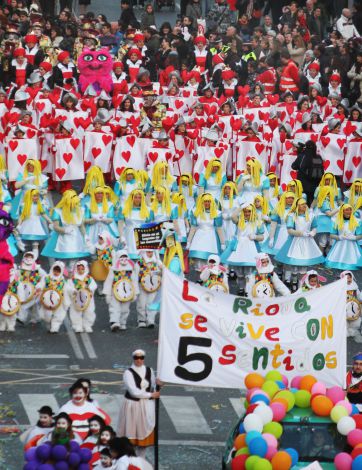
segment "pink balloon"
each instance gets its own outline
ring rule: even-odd
[[[326,395],[326,386],[321,382],[317,382],[312,386],[311,393],[313,395]]]
[[[290,385],[291,388],[295,388],[299,389],[301,380],[302,378],[302,376],[297,376],[293,378]]]
[[[273,456],[277,453],[277,448],[272,446],[268,445],[267,452],[265,456],[266,459],[271,460]]]
[[[354,447],[358,444],[362,443],[362,430],[360,429],[355,429],[351,431],[348,434],[347,438],[348,444]]]
[[[275,436],[269,433],[263,433],[262,436],[267,443],[269,448],[269,446],[277,448],[278,446],[278,442]]]
[[[348,412],[349,416],[352,412],[352,405],[349,401],[345,399],[346,400],[341,400],[336,403],[336,405],[340,405],[344,407],[345,407]]]
[[[336,455],[334,461],[334,465],[335,463],[336,470],[351,470],[352,466],[352,457],[347,453],[343,452]]]
[[[343,389],[339,386],[335,386],[328,389],[327,388],[326,396],[331,399],[334,405],[339,401],[344,400],[345,398],[345,393]]]
[[[258,391],[262,391],[261,389],[257,387],[252,387],[254,388],[249,389],[246,394],[246,399],[250,404],[251,395],[253,392]]]
[[[259,389],[255,390],[255,391],[251,393],[250,398],[251,399],[252,399],[254,395],[262,395],[266,397],[270,400],[270,398],[268,394],[261,389]]]
[[[276,402],[270,404],[270,408],[272,409],[273,413],[273,421],[277,421],[278,422],[282,420],[285,416],[286,415],[286,411],[285,406],[281,403]]]
[[[284,375],[282,375],[282,381],[287,388],[288,386],[288,378]]]

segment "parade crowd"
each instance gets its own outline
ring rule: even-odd
[[[91,333],[96,318],[95,291],[106,297],[111,331],[126,330],[131,304],[136,303],[138,328],[153,327],[160,307],[160,289],[164,266],[180,276],[196,273],[200,283],[215,291],[229,292],[229,279],[236,282],[238,296],[269,297],[318,288],[325,280],[316,269],[324,265],[348,280],[348,334],[358,341],[360,333],[361,295],[352,272],[362,267],[362,76],[361,4],[357,1],[352,12],[340,2],[219,0],[203,12],[199,0],[181,3],[181,18],[174,24],[157,25],[153,4],[139,5],[123,0],[118,23],[87,11],[87,0],[81,6],[82,14],[76,17],[64,1],[57,16],[49,5],[13,0],[0,6],[0,180],[1,221],[15,226],[7,241],[14,262],[10,282],[1,306],[0,331],[14,331],[16,326],[43,321],[51,333],[58,333],[68,313],[73,331]],[[72,400],[88,407],[79,430],[72,420],[72,402],[62,408],[48,439],[57,439],[57,429],[84,439],[83,444],[91,443],[107,469],[120,454],[136,459],[131,442],[114,440],[114,447],[105,445],[115,435],[106,418],[91,399],[83,382],[70,389]],[[132,438],[135,445],[149,437],[153,428],[146,408],[157,395],[154,373],[143,365],[144,351],[135,351],[129,372],[124,414],[140,416],[119,429],[120,435]],[[138,250],[135,229],[162,224],[163,239],[159,250]],[[53,427],[52,409],[39,410],[48,427]],[[145,9],[138,19],[134,8]]]

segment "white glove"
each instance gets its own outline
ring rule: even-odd
[[[247,237],[251,240],[255,240],[255,236],[251,234]]]
[[[71,227],[66,226],[65,228],[64,226],[64,232],[65,234],[69,234],[73,233],[73,228]]]
[[[20,251],[24,252],[25,250],[25,246],[23,242],[20,238],[17,238],[16,241],[17,247],[18,247]]]
[[[187,42],[191,37],[191,36],[188,30],[188,27],[184,27],[183,30],[183,36],[185,41]]]
[[[52,230],[50,231],[54,230],[54,226],[51,222],[51,224],[49,224],[49,230]]]
[[[274,244],[274,238],[270,238],[268,244],[269,248],[272,248]]]
[[[26,180],[27,183],[33,183],[35,180],[35,176],[29,176],[31,177],[27,177]]]
[[[345,237],[347,240],[354,241],[356,240],[356,236],[352,234],[346,234]]]
[[[186,244],[186,250],[189,250],[190,248],[190,244],[188,241]]]
[[[303,237],[309,237],[310,236],[310,232],[306,231],[304,232],[303,233]]]
[[[268,221],[270,220],[268,216],[266,215],[262,215],[262,220],[269,222]]]
[[[225,243],[222,243],[221,246],[221,250],[224,251],[226,246],[225,247]]]
[[[341,241],[347,238],[346,237],[344,234],[340,234],[342,235],[339,235],[338,239]]]

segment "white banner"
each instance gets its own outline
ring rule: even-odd
[[[180,278],[166,269],[163,276],[158,358],[158,376],[163,381],[177,384],[229,388],[244,388],[244,378],[249,373],[255,371],[263,374],[271,370],[277,370],[289,378],[299,375],[311,374],[328,385],[344,385],[346,366],[346,308],[345,280],[340,280],[310,292],[268,299],[253,299],[213,292],[208,289]]]

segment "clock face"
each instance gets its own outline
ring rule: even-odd
[[[209,285],[209,289],[213,291],[214,292],[228,293],[228,289],[227,287],[224,283],[218,282],[214,282]]]
[[[10,292],[7,292],[4,296],[2,300],[1,307],[0,309],[1,313],[7,316],[11,316],[15,314],[19,311],[20,305],[20,301],[18,296],[17,295]]]
[[[155,272],[147,272],[142,276],[141,281],[141,285],[145,291],[151,293],[155,292],[160,288],[161,284],[161,276],[159,273]]]
[[[358,319],[361,315],[361,306],[360,302],[356,299],[352,298],[347,301],[346,308],[346,316],[348,321],[354,321]]]
[[[127,279],[121,279],[115,283],[113,287],[113,292],[116,299],[121,302],[126,302],[131,301],[134,297],[134,289],[133,285],[131,281]]]
[[[31,283],[27,281],[22,281],[24,282],[20,282],[17,290],[22,303],[24,304],[30,302],[32,299],[34,295],[35,291],[34,285]]]
[[[60,306],[62,299],[61,294],[57,291],[54,289],[47,289],[42,292],[40,299],[40,301],[45,308],[49,310],[55,310]]]
[[[253,288],[253,297],[260,298],[269,298],[274,296],[274,291],[273,286],[267,281],[263,280],[256,283]]]
[[[75,309],[79,311],[83,311],[87,309],[91,301],[92,297],[92,293],[89,289],[85,288],[81,288],[74,293],[73,302]]]

